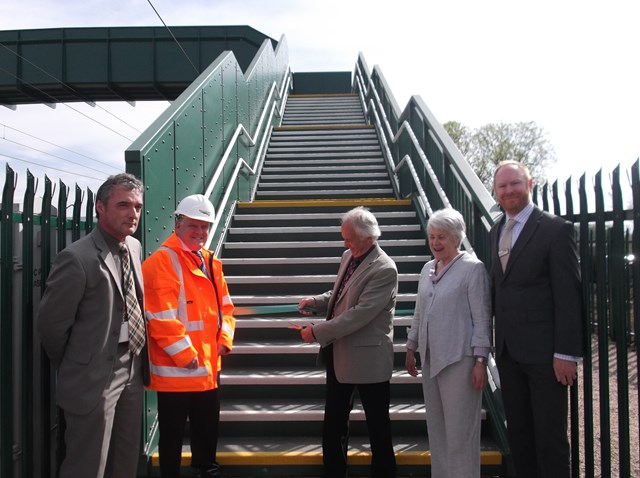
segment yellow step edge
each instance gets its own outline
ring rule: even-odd
[[[246,452],[217,452],[217,461],[223,466],[255,466],[278,465],[284,466],[311,465],[317,466],[322,465],[322,452]],[[404,452],[396,453],[396,465],[431,465],[431,455],[429,451],[419,451],[417,452]],[[348,456],[348,465],[369,465],[371,461],[371,452],[357,451],[349,451]],[[502,454],[497,451],[481,451],[481,465],[503,465]],[[184,452],[181,458],[181,466],[189,466],[191,462],[191,453]],[[151,466],[159,467],[159,456],[157,452],[151,456]]]
[[[374,129],[375,127],[371,125],[364,123],[360,124],[349,123],[345,124],[323,125],[301,125],[279,126],[273,128],[274,131],[316,130],[335,130],[358,129]]]
[[[393,206],[402,206],[411,205],[411,199],[368,198],[356,198],[354,199],[323,199],[301,200],[258,200],[251,202],[239,202],[237,205],[238,208],[286,207],[305,207],[328,206],[382,206],[386,205]]]

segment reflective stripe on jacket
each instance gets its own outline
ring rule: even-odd
[[[213,283],[198,267],[199,260],[192,252],[184,250],[181,242],[174,232],[155,253],[143,262],[142,268],[145,288],[145,317],[147,321],[151,378],[149,388],[158,391],[206,391],[217,387],[217,374],[221,365],[218,353],[218,343],[231,350],[235,328],[234,309],[222,271],[222,263],[208,251],[203,250],[205,263],[217,287],[219,307],[222,312],[222,320],[218,315],[218,304]],[[197,355],[198,367],[190,370],[186,367]]]

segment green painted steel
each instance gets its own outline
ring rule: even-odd
[[[13,340],[13,293],[14,289],[13,278],[13,257],[14,251],[13,224],[13,214],[15,173],[7,164],[6,171],[6,177],[2,199],[2,219],[0,235],[0,287],[1,292],[0,339],[0,476],[13,476],[13,461],[14,427],[13,416],[15,407],[13,397]]]
[[[246,163],[256,172],[260,158],[257,144],[270,133],[271,127],[280,120],[273,112],[273,107],[281,107],[287,96],[282,94],[289,81],[288,53],[285,39],[283,36],[274,51],[271,41],[265,40],[247,70],[243,71],[233,52],[222,53],[125,152],[127,170],[141,178],[145,185],[143,213],[138,230],[145,255],[151,254],[172,232],[174,220],[173,213],[179,201],[186,196],[196,193],[207,194],[215,207],[217,218],[224,218],[232,213],[236,200],[251,200],[251,188],[257,179],[257,175],[235,175],[236,168]],[[157,398],[154,393],[147,393],[145,398],[144,437],[144,452],[148,457],[157,447]],[[215,240],[221,235],[225,224],[223,219],[212,233]],[[222,201],[227,193],[232,193],[232,201]],[[240,127],[244,128],[242,136],[236,135]],[[265,115],[271,107],[272,115]],[[281,96],[274,96],[274,90]]]
[[[491,196],[444,129],[419,96],[413,96],[403,111],[399,108],[381,71],[377,66],[371,74],[361,53],[357,61],[353,90],[362,93],[368,109],[368,120],[374,124],[375,115],[386,117],[388,124],[380,128],[378,133],[382,140],[388,144],[391,158],[387,158],[393,166],[399,165],[404,158],[408,157],[418,177],[431,209],[436,210],[446,206],[440,188],[451,205],[462,213],[467,226],[467,235],[478,257],[486,263],[489,257],[488,231],[498,211]],[[400,197],[419,199],[407,163],[395,173],[398,181],[396,194]],[[427,214],[422,213],[423,225],[426,224]]]
[[[566,182],[564,202],[559,196],[557,183],[534,191],[534,202],[576,223],[584,292],[586,333],[581,383],[571,390],[572,465],[576,474],[580,459],[577,450],[583,449],[585,476],[594,477],[595,461],[599,460],[600,476],[611,476],[615,468],[621,476],[630,476],[632,454],[630,436],[640,432],[630,415],[631,377],[638,375],[640,311],[634,304],[640,297],[640,259],[640,223],[640,169],[638,161],[631,170],[633,208],[623,205],[619,170],[611,176],[611,209],[607,204],[601,173],[596,176],[593,188],[584,175],[580,180],[578,201],[571,196],[571,178]],[[56,444],[61,432],[54,400],[55,376],[44,353],[34,346],[33,316],[55,253],[93,228],[93,192],[76,189],[72,200],[66,185],[60,181],[57,191],[57,211],[51,209],[54,196],[51,180],[45,178],[41,214],[34,214],[36,190],[29,172],[24,180],[27,184],[22,210],[15,210],[16,174],[7,166],[3,192],[0,228],[0,288],[2,292],[0,327],[0,476],[56,476]],[[287,75],[286,42],[280,41],[275,51],[267,40],[244,69],[235,54],[223,53],[175,103],[126,151],[127,169],[145,180],[145,213],[140,230],[146,251],[150,253],[172,228],[172,213],[180,196],[209,189],[215,205],[225,193],[232,193],[233,200],[249,198],[255,175],[233,175],[242,160],[259,169],[259,134],[268,135],[268,123],[256,130],[274,82],[281,87]],[[442,206],[428,165],[451,203],[465,215],[474,247],[481,257],[488,251],[487,230],[493,219],[493,199],[477,185],[477,179],[419,97],[414,97],[401,113],[378,68],[370,76],[362,55],[356,66],[367,73],[367,101],[378,95],[393,135],[380,131],[396,164],[408,154],[433,208]],[[145,432],[146,455],[155,447],[154,396],[148,393]],[[398,170],[397,195],[417,199],[415,186],[407,168]],[[38,34],[33,36],[33,44],[20,47],[38,59],[59,53],[54,44],[36,48]],[[254,142],[240,136],[229,152],[230,161],[216,174],[239,123],[244,124]],[[405,123],[409,125],[429,165],[420,160],[420,152],[406,130],[393,140]],[[617,435],[617,463],[612,463],[612,432]],[[81,56],[92,50],[86,44],[69,47]],[[67,217],[68,202],[73,202],[71,217]],[[231,206],[226,206],[221,215],[230,214]],[[617,399],[610,404],[614,385]],[[8,53],[0,51],[0,64]],[[585,411],[579,415],[578,399]],[[141,75],[142,68],[131,73]]]
[[[34,456],[35,444],[33,423],[34,395],[34,387],[31,381],[33,376],[34,362],[34,332],[35,328],[34,289],[34,256],[35,252],[34,241],[34,220],[35,179],[32,174],[28,172],[26,190],[24,195],[22,225],[22,288],[21,301],[22,317],[20,334],[22,339],[20,344],[21,354],[21,399],[20,403],[21,415],[21,432],[23,453],[27,456]],[[21,460],[21,476],[34,476],[34,463],[30,460]]]
[[[232,176],[241,159],[250,165],[255,165],[258,159],[256,149],[251,141],[266,135],[278,118],[272,114],[269,121],[260,123],[262,112],[270,106],[274,85],[279,92],[288,78],[288,52],[284,36],[275,50],[269,40],[265,41],[244,74],[233,52],[222,53],[124,153],[128,171],[139,176],[145,184],[144,209],[139,231],[145,254],[150,254],[168,237],[173,227],[173,213],[179,201],[187,195],[210,191],[209,197],[216,208],[218,217],[226,217],[233,206],[233,201],[221,205],[222,196],[231,190],[234,200],[250,200],[250,187],[257,178],[254,174],[250,179]],[[239,125],[243,126],[251,138],[245,133],[233,140]]]
[[[0,31],[0,68],[7,73],[0,76],[0,104],[50,103],[76,101],[104,101],[175,100],[223,51],[233,51],[241,68],[246,71],[264,41],[277,42],[248,26],[175,26],[169,32],[163,27],[56,28],[52,29]],[[172,37],[172,32],[189,58],[187,59]]]
[[[25,185],[21,208],[17,209],[14,194],[18,181],[16,173],[7,165],[2,204],[1,244],[2,252],[0,279],[2,287],[2,318],[0,324],[0,458],[0,476],[55,476],[62,435],[58,410],[54,398],[55,373],[42,349],[36,345],[35,316],[53,258],[66,244],[86,235],[93,228],[93,193],[89,190],[83,191],[76,187],[70,215],[67,219],[68,187],[60,181],[58,192],[58,212],[51,209],[54,192],[49,178],[45,177],[43,192],[37,193],[37,181],[28,170],[21,182]],[[90,213],[88,221],[81,218],[83,203]],[[34,214],[37,196],[41,196],[40,214]]]
[[[293,74],[293,89],[292,94],[296,95],[315,94],[348,94],[352,92],[351,72],[297,72]]]

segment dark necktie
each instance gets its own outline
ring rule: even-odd
[[[142,349],[145,343],[145,335],[143,318],[139,303],[137,299],[130,261],[129,251],[125,244],[121,244],[120,247],[122,270],[123,290],[125,298],[125,317],[128,322],[129,348],[131,353],[138,355]]]
[[[350,278],[353,274],[357,268],[361,261],[355,260],[352,258],[343,277],[336,298],[336,302],[340,298],[345,287]],[[331,313],[330,319],[334,317],[335,311],[335,307]]]
[[[205,264],[203,255],[201,250],[196,250],[198,251],[191,251],[197,256],[198,260],[198,266],[201,271],[208,277],[208,272]]]
[[[343,277],[338,293],[337,298],[341,296],[346,284],[357,268],[360,263],[360,261],[355,260],[352,258]]]

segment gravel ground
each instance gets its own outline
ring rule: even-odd
[[[638,413],[638,359],[634,351],[630,351],[628,355],[629,405],[629,419],[630,450],[631,458],[630,477],[640,477],[640,448],[639,439],[640,427]],[[608,363],[609,387],[611,450],[611,477],[620,477],[618,432],[618,389],[616,347],[614,343],[609,343]],[[594,477],[602,477],[601,462],[601,449],[600,445],[601,433],[599,410],[600,405],[599,358],[597,336],[592,341],[593,387],[592,385],[594,433]],[[584,419],[580,419],[580,446],[581,476],[585,476],[584,443]],[[583,369],[582,365],[579,369],[580,383],[579,396],[580,416],[584,418],[584,390]]]

